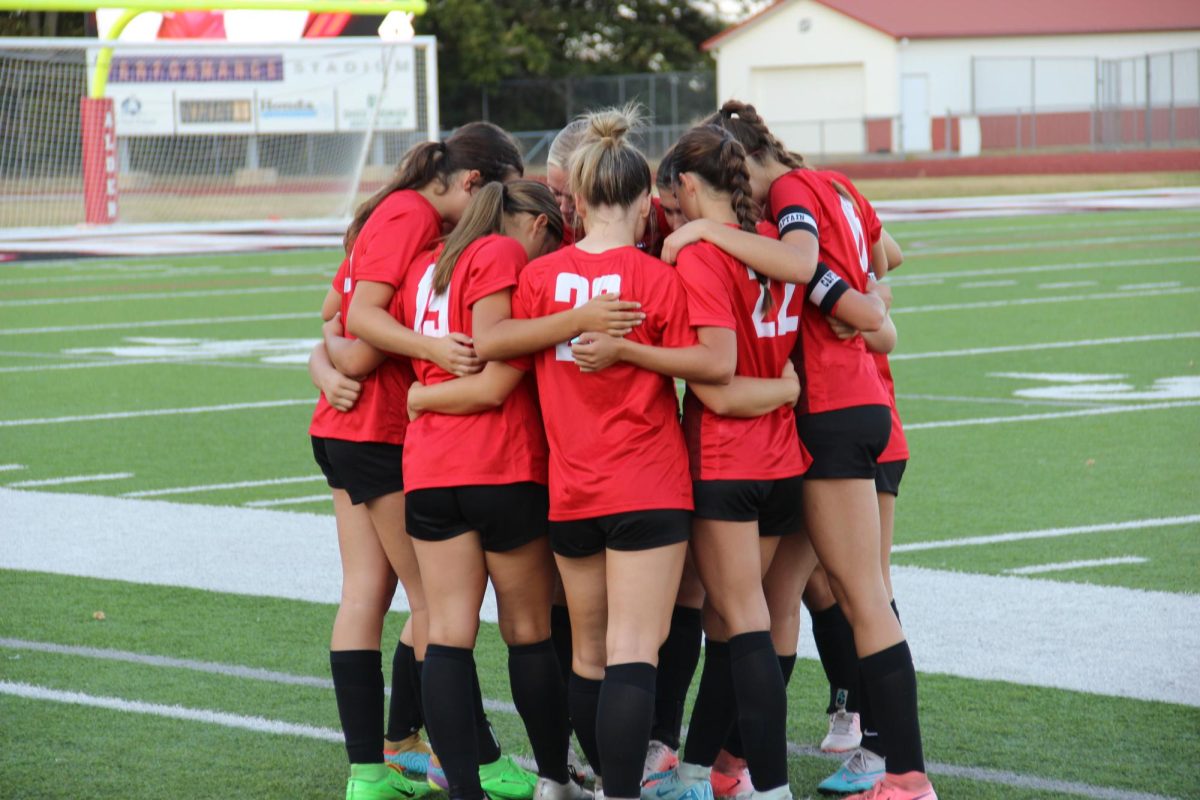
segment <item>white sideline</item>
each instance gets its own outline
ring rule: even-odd
[[[169,416],[283,407],[315,403],[312,398],[300,399],[240,403],[165,409],[150,409],[137,411],[113,412],[89,415],[77,415],[48,418],[32,418],[9,420],[0,420],[0,427],[17,427],[137,418],[144,417]]]
[[[892,547],[893,553],[902,553],[985,545],[1037,539],[1053,538],[1070,535],[1135,530],[1163,527],[1172,527],[1200,523],[1200,514],[1078,526],[1059,527],[1039,530],[994,534],[950,539],[897,544]]]
[[[897,361],[933,358],[985,355],[990,354],[1057,349],[1073,349],[1077,347],[1146,342],[1168,341],[1182,339],[1200,338],[1200,330],[1176,333],[1140,335],[1059,342],[1047,342],[1031,344],[968,348],[964,349],[911,353],[901,353],[888,356],[890,361]]]
[[[1029,575],[1105,566],[1140,564],[1147,563],[1147,558],[1135,556],[1118,557],[1040,564],[1008,569],[1004,570],[1004,574],[1019,575]]]
[[[128,479],[135,475],[129,472],[116,473],[69,476],[57,478],[19,481],[7,484],[7,488],[32,488],[65,485],[81,483]]]
[[[1178,401],[1174,402],[1148,403],[1136,405],[1108,406],[1068,411],[981,418],[944,420],[910,424],[904,424],[905,432],[919,430],[1003,424],[1021,422],[1043,421],[1070,418],[1171,409],[1186,408],[1200,406],[1200,401]]]
[[[265,500],[250,501],[243,504],[246,508],[266,508],[322,502],[330,503],[331,495],[327,492],[323,494]]]
[[[315,320],[319,318],[313,311],[274,314],[198,318],[190,318],[144,321],[137,321],[29,328],[0,328],[0,336],[9,335],[31,335],[98,331],[103,330],[128,330],[144,328],[241,323],[298,320]]]
[[[293,477],[201,485],[193,485],[169,488],[133,491],[125,493],[121,496],[131,498],[142,498],[194,493],[200,493],[219,490],[316,482],[326,479],[321,475],[306,475]],[[326,494],[321,496],[327,499],[330,495]]]
[[[1200,706],[1200,685],[1194,680],[1193,655],[1200,650],[1200,597],[1007,576],[965,574],[897,566],[892,577],[919,669],[953,675]],[[0,567],[336,604],[340,596],[340,568],[333,517],[324,515],[55,493],[0,490]],[[481,616],[495,622],[496,605],[489,589]],[[801,656],[816,658],[810,637],[801,637]],[[403,592],[397,592],[397,607],[403,607]]]

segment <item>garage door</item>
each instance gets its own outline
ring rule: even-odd
[[[790,149],[803,153],[851,153],[864,151],[865,71],[863,64],[801,66],[753,69],[751,75],[752,101],[773,131]]]

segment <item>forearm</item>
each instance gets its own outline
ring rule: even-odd
[[[568,341],[584,332],[578,326],[577,317],[572,310],[532,319],[505,319],[497,322],[487,330],[479,333],[474,342],[476,354],[486,361],[501,361],[540,352],[548,348]]]
[[[325,350],[334,367],[343,374],[357,379],[370,374],[387,356],[361,339],[349,339],[326,331],[324,335]]]
[[[524,373],[501,362],[491,362],[481,373],[430,385],[414,385],[410,391],[408,404],[410,411],[418,413],[434,412],[451,415],[471,415],[501,406],[523,377]]]
[[[319,343],[313,348],[308,361],[308,370],[311,382],[315,388],[323,391],[330,380],[336,377],[336,368],[331,361],[323,343]]]
[[[833,316],[865,334],[879,330],[887,320],[888,309],[882,298],[871,292],[861,293],[849,288],[838,300],[832,311]]]
[[[701,345],[680,348],[658,347],[621,339],[619,346],[620,360],[651,371],[690,382],[725,385],[732,381],[735,364],[728,364],[708,347]]]
[[[350,312],[350,320],[347,326],[350,333],[381,351],[431,361],[428,337],[417,333],[399,322],[386,309],[369,305],[362,306],[354,305]]]
[[[738,418],[756,418],[769,413],[781,407],[793,404],[796,399],[796,381],[779,378],[759,378],[736,376],[726,385],[689,384],[689,388],[707,408],[719,415]]]
[[[877,331],[861,333],[869,350],[876,353],[889,354],[894,350],[897,342],[897,332],[892,319],[888,316],[881,327]]]
[[[802,246],[789,242],[784,242],[754,233],[748,232],[725,225],[712,225],[705,228],[704,238],[728,254],[748,265],[761,274],[780,281],[801,284],[808,283],[812,278],[818,262],[818,252],[815,236],[812,240],[812,247]]]

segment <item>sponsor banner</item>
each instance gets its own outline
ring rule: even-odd
[[[113,59],[105,94],[114,104],[117,128],[122,137],[201,134],[330,133],[374,129],[392,131],[416,129],[416,78],[413,46],[386,44],[374,38],[340,39],[333,43],[273,50],[263,45],[212,44],[201,51],[168,54],[160,49],[119,50]],[[100,50],[89,50],[89,63],[94,64]]]

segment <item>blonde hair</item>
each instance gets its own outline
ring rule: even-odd
[[[651,178],[649,166],[643,154],[630,143],[627,137],[640,126],[642,118],[639,107],[634,103],[620,108],[609,108],[588,114],[584,119],[588,125],[585,138],[570,160],[569,189],[572,193],[583,197],[590,205],[628,207],[651,188]]]
[[[563,219],[553,194],[543,183],[531,180],[516,180],[507,183],[493,182],[476,191],[461,219],[446,241],[443,249],[437,260],[433,280],[433,288],[435,295],[445,292],[451,281],[457,261],[470,244],[482,237],[502,232],[504,216],[520,213],[547,216],[547,234],[556,240],[562,240],[564,229]]]
[[[567,124],[555,137],[551,144],[547,153],[547,165],[565,170],[569,168],[570,158],[587,136],[589,124],[587,118],[579,117]]]

